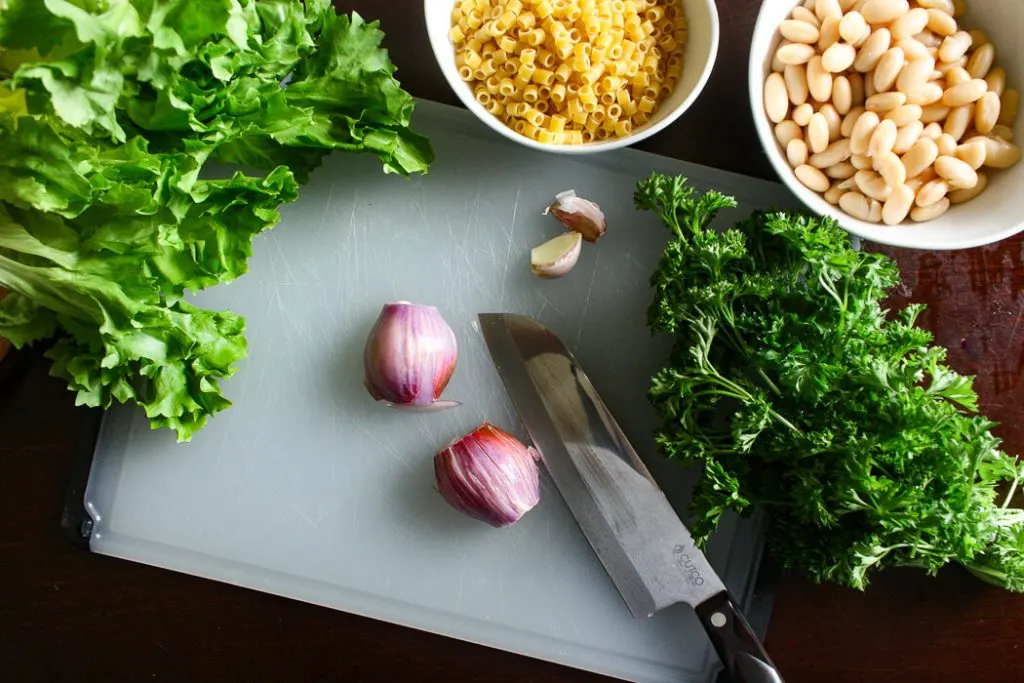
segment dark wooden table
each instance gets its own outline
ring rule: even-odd
[[[586,673],[276,597],[84,552],[64,541],[58,526],[72,455],[87,421],[63,385],[47,377],[47,363],[29,352],[0,368],[0,550],[0,679],[12,681],[135,681],[334,680],[576,682],[605,680]],[[984,586],[954,567],[931,579],[911,571],[891,571],[879,577],[866,593],[809,585],[795,578],[784,579],[778,591],[766,645],[790,683],[962,682],[1007,683],[1024,680],[1024,597]],[[1024,240],[1018,237],[990,247],[954,253],[922,253],[888,249],[904,269],[906,287],[897,298],[929,304],[923,322],[950,351],[951,362],[959,371],[977,374],[984,411],[1003,424],[999,431],[1012,453],[1024,448],[1024,387],[1021,383],[1024,304]],[[642,146],[649,150],[743,173],[772,177],[751,125],[746,94],[747,47],[760,0],[719,0],[723,31],[718,67],[697,105],[667,131]],[[338,5],[381,20],[402,82],[416,96],[457,104],[428,51],[420,0],[349,0]]]

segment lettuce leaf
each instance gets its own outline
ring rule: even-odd
[[[246,351],[244,319],[233,313],[200,310],[182,297],[245,274],[255,236],[279,222],[278,207],[297,198],[299,185],[335,150],[376,155],[386,173],[425,173],[434,157],[427,139],[409,129],[414,100],[397,82],[377,24],[337,13],[327,0],[4,0],[0,18],[0,285],[12,293],[0,302],[0,334],[20,346],[58,335],[48,353],[54,374],[65,379],[81,404],[105,407],[131,401],[143,407],[153,426],[174,429],[179,440],[189,440],[211,415],[229,406],[217,382],[232,375]],[[228,178],[209,178],[211,160],[243,167]]]

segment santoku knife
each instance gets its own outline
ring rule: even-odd
[[[668,606],[683,601],[694,608],[722,662],[735,683],[782,683],[782,678],[725,587],[612,416],[577,362],[555,334],[531,318],[508,314],[480,314],[482,332],[502,382],[556,486],[635,618],[645,618]]]

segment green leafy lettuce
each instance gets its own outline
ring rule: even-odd
[[[769,512],[768,549],[781,565],[817,580],[864,588],[872,571],[888,566],[913,566],[931,572],[956,561],[985,581],[1024,592],[1024,511],[1009,506],[1024,473],[1015,458],[1001,451],[989,420],[977,414],[972,381],[947,367],[945,349],[932,345],[932,335],[914,324],[923,307],[915,304],[893,313],[883,307],[888,292],[900,282],[898,268],[887,256],[853,250],[848,236],[832,219],[779,211],[760,211],[726,231],[710,227],[718,210],[735,206],[735,201],[714,191],[697,196],[684,180],[655,174],[637,185],[636,206],[657,213],[673,234],[652,280],[656,294],[648,313],[651,330],[671,334],[676,342],[666,365],[653,379],[649,396],[661,421],[657,441],[666,456],[704,466],[692,503],[698,541],[705,542],[726,510],[747,514],[759,507]]]
[[[0,303],[0,334],[19,346],[57,335],[49,352],[53,374],[67,380],[82,405],[109,407],[114,401],[139,403],[155,427],[169,427],[186,441],[215,413],[229,405],[218,386],[246,353],[243,319],[233,313],[202,310],[183,301],[184,295],[245,274],[254,237],[279,221],[278,207],[297,198],[298,188],[333,150],[376,155],[386,173],[425,173],[433,157],[428,141],[408,128],[414,100],[399,86],[376,24],[367,24],[357,15],[340,15],[324,0],[0,0],[0,286],[10,292]],[[212,160],[246,169],[217,180],[205,171]]]

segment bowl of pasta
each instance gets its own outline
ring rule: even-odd
[[[719,20],[714,0],[425,0],[425,15],[430,43],[442,73],[465,106],[494,131],[524,146],[555,153],[588,154],[628,146],[655,134],[677,120],[700,95],[714,66],[719,44]]]

